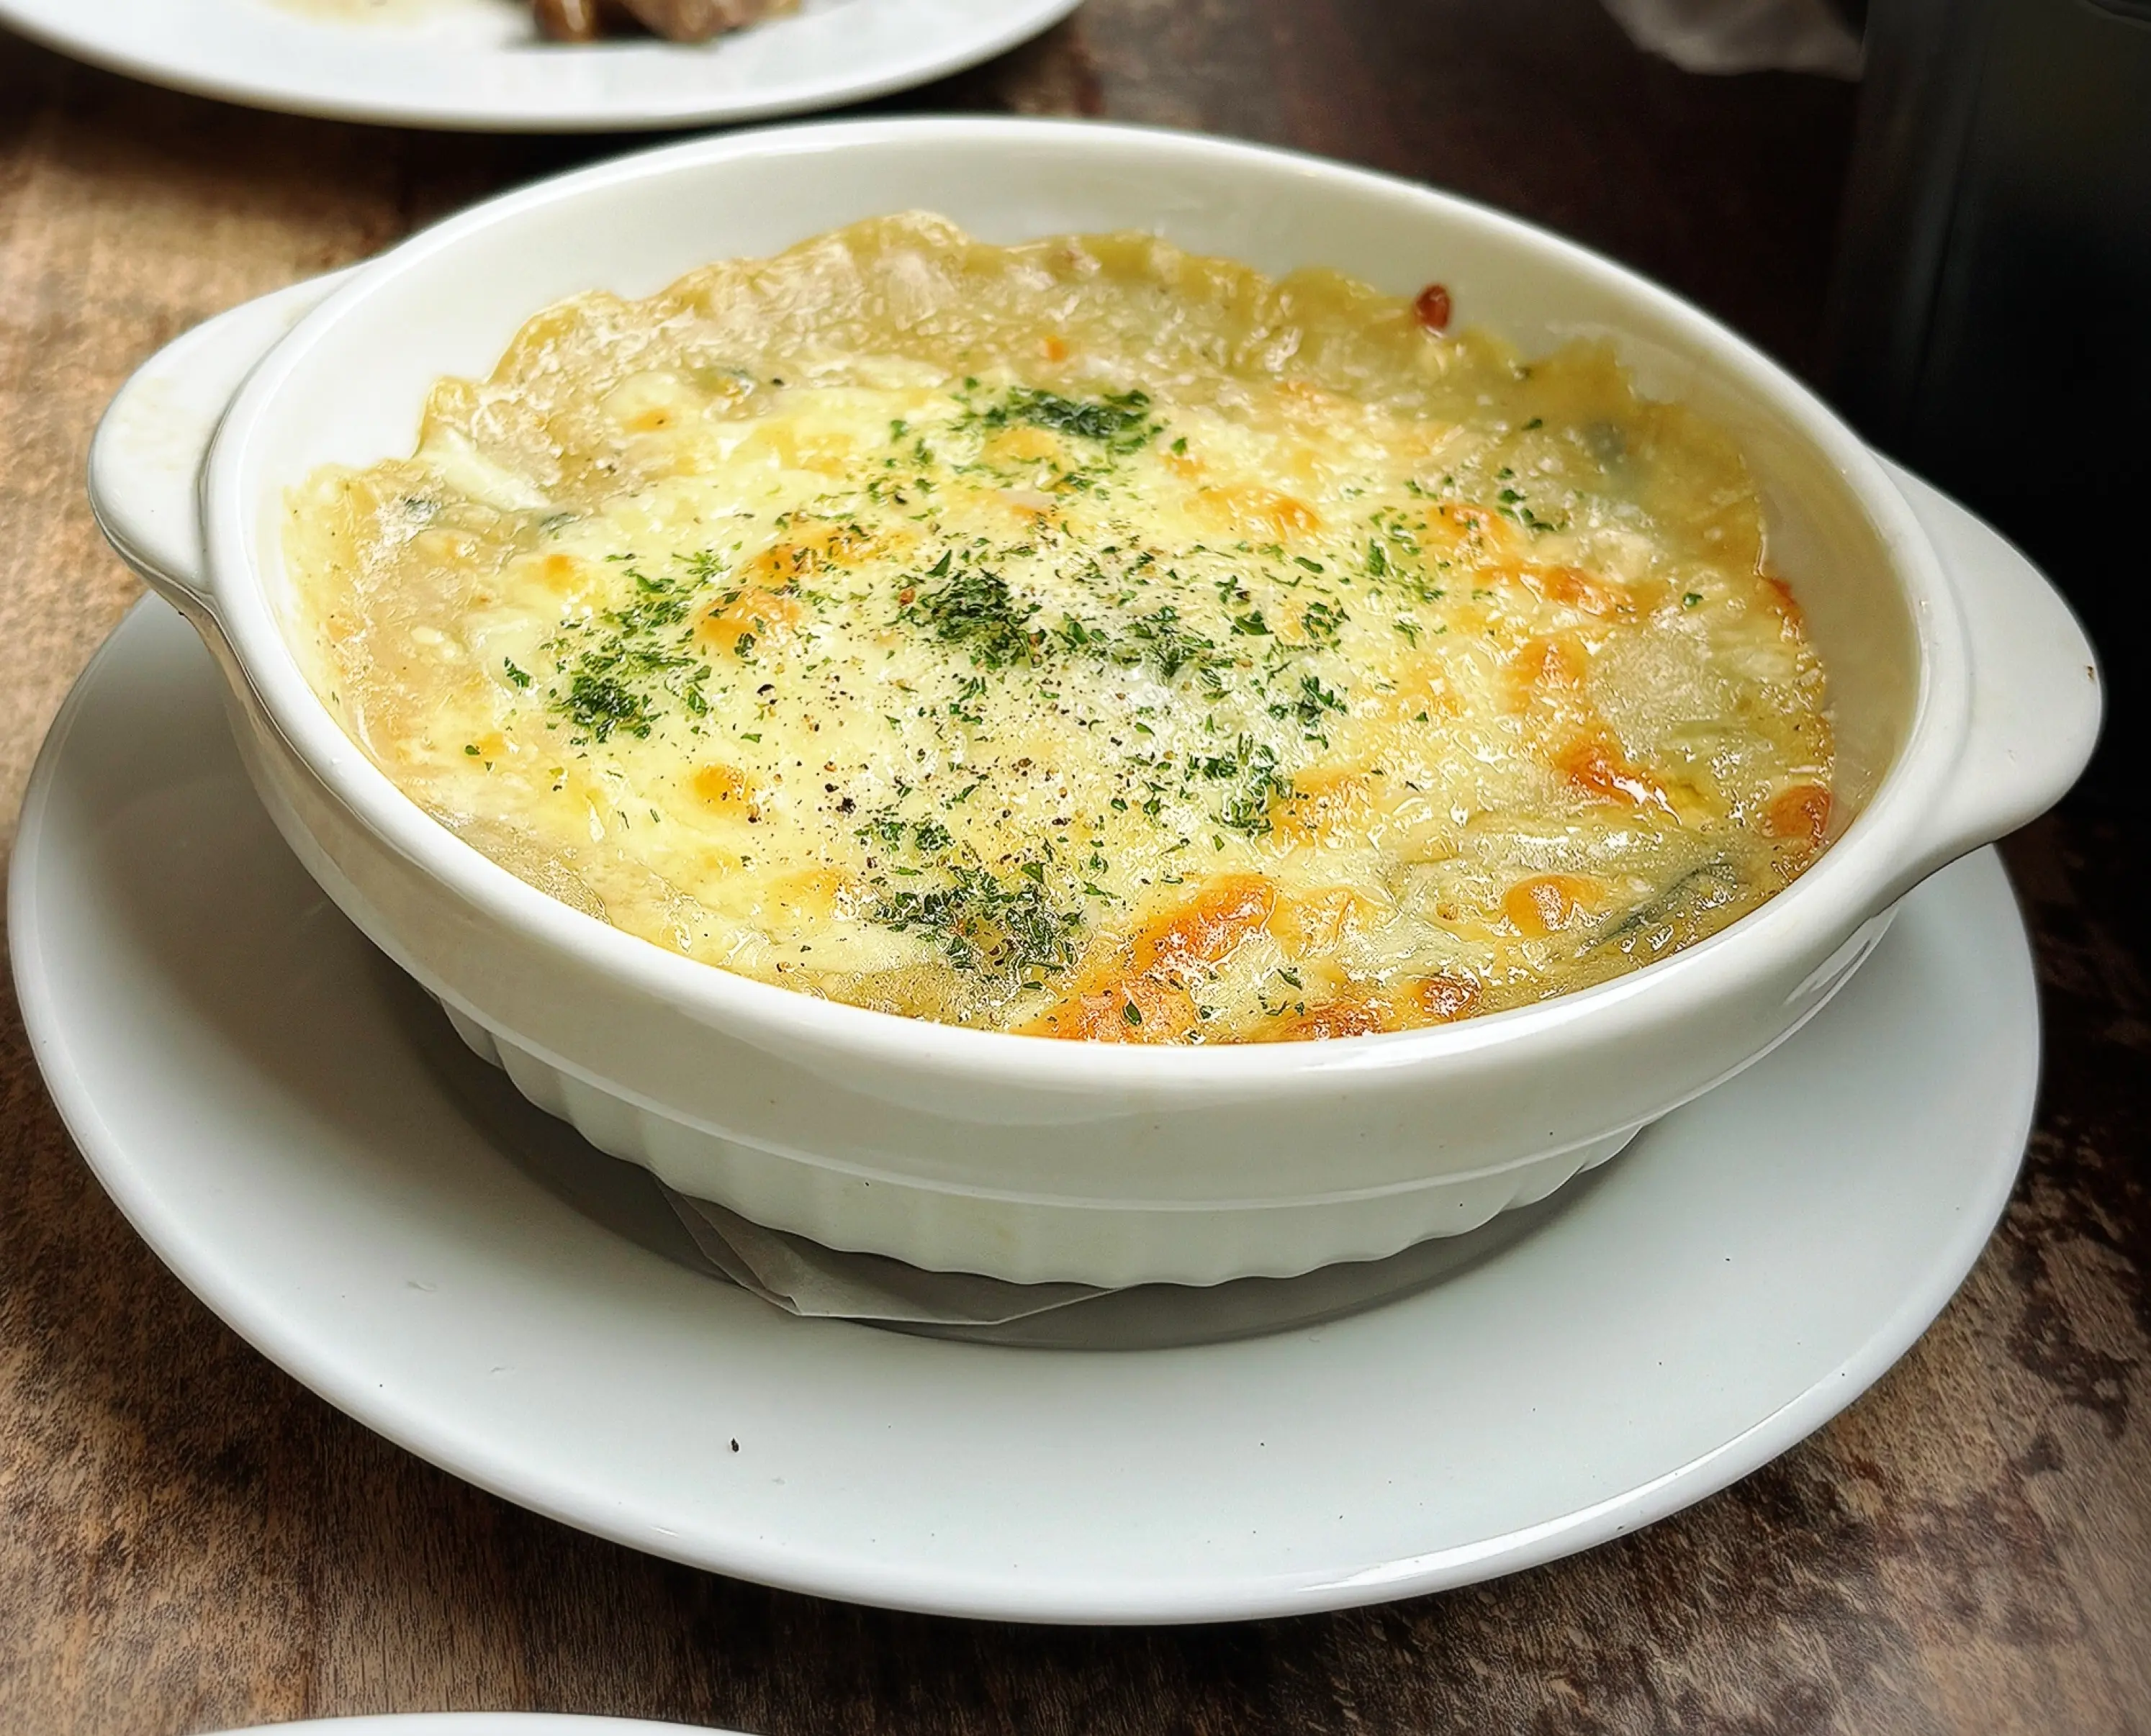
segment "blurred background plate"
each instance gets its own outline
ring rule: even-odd
[[[697,46],[626,37],[585,47],[550,44],[538,38],[527,0],[0,0],[0,23],[79,58],[159,84],[278,111],[379,123],[478,131],[627,130],[679,127],[800,114],[906,89],[985,61],[1040,32],[1073,10],[1078,0],[802,0],[797,11]]]
[[[727,1736],[727,1733],[673,1723],[568,1714],[482,1713],[386,1714],[250,1727],[225,1733],[225,1736],[677,1736],[677,1733],[700,1731],[701,1736]]]

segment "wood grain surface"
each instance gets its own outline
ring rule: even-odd
[[[1718,1497],[1617,1544],[1485,1587],[1336,1617],[1187,1630],[1048,1631],[893,1616],[767,1591],[659,1562],[540,1520],[436,1472],[330,1410],[229,1334],[157,1263],[88,1176],[34,1072],[9,990],[0,986],[0,1732],[164,1736],[310,1715],[399,1709],[547,1708],[652,1716],[788,1736],[844,1732],[1385,1731],[2151,1732],[2151,1217],[2143,1178],[2151,1005],[2140,812],[2077,804],[2015,842],[2011,858],[2037,933],[2050,1043],[2044,1105],[2026,1174],[2002,1228],[1961,1293],[1898,1369],[1818,1437]],[[1665,278],[1799,367],[1814,343],[1854,94],[1816,78],[1694,79],[1634,53],[1589,0],[1094,0],[1069,24],[1000,63],[892,106],[1101,114],[1283,141],[1455,186],[1555,225]],[[34,748],[71,679],[138,592],[92,528],[78,480],[97,412],[134,363],[187,326],[252,294],[361,256],[488,190],[630,143],[424,136],[272,117],[165,94],[78,68],[0,33],[0,805],[8,834]]]

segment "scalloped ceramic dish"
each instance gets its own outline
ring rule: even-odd
[[[729,136],[630,157],[493,200],[357,268],[235,309],[154,357],[115,400],[92,453],[92,501],[114,545],[203,631],[227,675],[241,752],[276,824],[329,893],[534,1100],[680,1189],[829,1244],[1019,1281],[1208,1283],[1383,1256],[1545,1195],[1658,1117],[1757,1060],[1820,1008],[1868,953],[1905,890],[2057,800],[2088,757],[2099,717],[2098,676],[2083,635],[2046,580],[1990,529],[1916,479],[1885,466],[1806,391],[1747,345],[1664,291],[1543,231],[1425,188],[1298,156],[1195,136],[1043,121],[927,119],[858,122]],[[318,703],[286,638],[293,614],[279,529],[284,490],[326,462],[364,464],[407,447],[428,385],[442,373],[483,373],[524,317],[554,299],[595,286],[639,296],[711,257],[767,252],[863,216],[912,207],[940,210],[985,240],[1136,227],[1273,272],[1319,262],[1400,292],[1439,277],[1465,323],[1486,325],[1532,352],[1579,333],[1609,336],[1645,392],[1693,404],[1739,438],[1761,488],[1776,565],[1793,578],[1832,682],[1840,825],[1828,849],[1798,882],[1718,935],[1638,973],[1533,1006],[1425,1030],[1255,1048],[1121,1049],[963,1030],[811,999],[673,955],[544,896],[458,840],[397,791]]]

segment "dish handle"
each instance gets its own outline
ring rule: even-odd
[[[1971,720],[1962,751],[1927,824],[1925,844],[1890,895],[1890,901],[1948,863],[2026,824],[2059,801],[2084,770],[2098,739],[2103,711],[2102,679],[2093,647],[2067,603],[2046,576],[2008,540],[1971,512],[1902,467],[1885,459],[1885,468],[1926,532],[1963,605],[1970,651]]]
[[[271,347],[349,276],[349,269],[297,283],[241,305],[195,326],[156,352],[129,378],[105,411],[92,442],[88,473],[89,499],[99,527],[126,564],[199,626],[214,620],[213,596],[204,554],[200,500],[201,475],[211,443],[235,393]]]

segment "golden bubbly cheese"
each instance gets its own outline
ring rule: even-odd
[[[1532,1001],[1636,968],[1718,929],[1780,889],[1823,844],[1833,762],[1821,668],[1765,550],[1757,493],[1730,439],[1687,410],[1639,398],[1605,347],[1580,344],[1528,364],[1491,337],[1430,332],[1410,303],[1324,271],[1278,280],[1134,234],[987,246],[929,215],[858,224],[769,259],[711,265],[646,301],[581,296],[534,317],[488,382],[440,382],[412,458],[316,474],[289,500],[288,544],[318,687],[357,741],[428,812],[530,883],[648,941],[741,974],[857,1005],[978,1027],[1101,1040],[1252,1041],[1394,1030]]]

